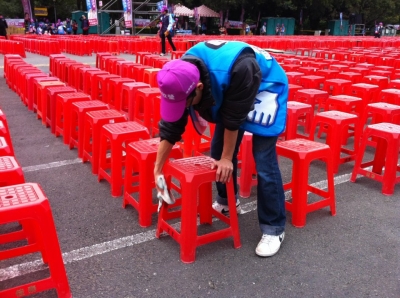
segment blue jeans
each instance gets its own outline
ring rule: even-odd
[[[278,164],[276,152],[276,147],[277,137],[265,137],[253,135],[253,154],[256,165],[257,177],[257,202],[258,216],[260,228],[263,234],[274,235],[280,235],[285,229],[286,216],[285,209],[285,198],[281,173]]]
[[[253,147],[253,154],[256,165],[258,185],[257,186],[257,202],[258,216],[260,228],[263,234],[276,235],[280,235],[285,229],[286,216],[285,209],[285,199],[281,175],[277,160],[276,147],[277,137],[265,137],[253,135],[252,143]],[[222,124],[217,124],[215,130],[211,146],[211,157],[217,160],[221,157],[223,146],[223,142],[224,128]],[[234,169],[232,176],[235,192],[237,195],[237,154],[244,132],[245,131],[239,130],[238,138],[232,160]],[[225,184],[217,182],[216,185],[218,193],[217,202],[227,206],[227,197]]]
[[[223,124],[217,123],[215,127],[215,131],[212,139],[211,148],[211,157],[216,160],[220,160],[222,155],[224,139],[224,132],[225,128]],[[239,130],[236,144],[232,160],[233,166],[233,170],[232,177],[234,184],[234,191],[236,195],[238,191],[237,180],[237,162],[238,164],[237,156],[238,152],[243,136],[244,132],[243,130]],[[227,193],[225,184],[216,181],[217,192],[218,190],[217,202],[224,205],[227,205]]]

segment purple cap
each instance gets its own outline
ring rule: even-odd
[[[165,64],[162,69],[158,72],[157,77],[158,86],[159,86],[161,94],[161,102],[160,109],[161,117],[164,121],[171,122],[178,121],[182,116],[186,107],[186,99],[196,87],[199,81],[200,75],[198,68],[192,64],[179,59],[175,59]]]

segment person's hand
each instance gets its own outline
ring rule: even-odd
[[[169,30],[165,31],[164,35],[167,36],[169,35],[169,31],[167,31]]]
[[[231,160],[224,158],[223,158],[219,160],[214,160],[212,166],[211,164],[211,169],[213,169],[217,167],[216,177],[216,181],[218,182],[225,183],[230,181],[232,175],[233,169],[233,164]]]

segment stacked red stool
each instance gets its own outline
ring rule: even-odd
[[[306,76],[302,76],[300,80],[301,81],[301,85],[303,88],[312,89],[322,89],[321,86],[324,83],[325,79],[323,76],[312,75],[308,75]]]
[[[92,172],[95,176],[98,174],[99,154],[100,137],[101,127],[106,124],[124,122],[126,121],[125,116],[118,111],[114,110],[102,110],[98,111],[91,111],[86,113],[84,123],[83,149],[82,162],[90,161],[92,165]]]
[[[157,152],[160,141],[158,137],[151,139],[133,142],[129,143],[126,149],[125,180],[124,185],[123,208],[128,204],[132,205],[138,212],[138,217],[140,226],[147,227],[151,225],[152,219],[152,215],[157,211],[158,201],[154,203],[153,200],[152,192],[155,187],[153,168],[156,160]],[[174,145],[170,153],[169,158],[177,159],[182,158],[182,154],[179,145]]]
[[[8,129],[5,123],[5,122],[2,121],[4,120],[0,120],[0,137],[2,137],[3,138],[5,142],[8,146],[10,150],[10,155],[14,156],[14,151],[12,143],[10,134]]]
[[[111,74],[104,74],[102,75],[97,75],[93,77],[91,89],[91,98],[95,100],[102,100],[103,102],[103,96],[107,98],[107,94],[108,80],[120,78],[120,76]]]
[[[314,135],[318,126],[320,126],[320,133],[323,129],[327,133],[326,142],[332,150],[333,168],[333,172],[337,174],[340,164],[351,161],[355,159],[358,148],[359,135],[358,134],[358,116],[351,114],[338,111],[325,111],[327,112],[322,112],[315,115],[310,134],[310,140],[314,140]],[[342,146],[345,136],[347,139],[350,135],[349,130],[352,125],[355,131],[354,140],[354,148],[352,149],[346,148]],[[344,156],[341,156],[343,152]]]
[[[299,89],[294,96],[294,101],[300,102],[304,103],[309,104],[313,107],[313,111],[315,110],[315,106],[318,105],[318,111],[326,110],[326,102],[329,96],[328,92],[322,90],[312,89]]]
[[[72,149],[77,146],[78,150],[78,157],[82,159],[83,153],[83,143],[85,116],[87,112],[91,111],[104,110],[108,109],[108,105],[98,100],[91,100],[89,101],[82,101],[73,103],[72,106],[71,116],[70,137],[69,148]]]
[[[387,77],[380,76],[374,75],[367,75],[369,76],[365,76],[362,78],[362,82],[374,85],[378,85],[380,89],[384,89],[388,88],[389,81]]]
[[[180,251],[181,261],[185,263],[191,263],[195,261],[196,251],[197,246],[202,245],[233,236],[235,249],[241,247],[237,213],[235,212],[230,212],[230,217],[227,217],[221,213],[216,211],[212,207],[212,184],[215,180],[216,174],[216,170],[211,170],[212,159],[205,156],[198,157],[186,158],[171,161],[164,166],[164,173],[170,190],[175,191],[180,194],[180,198],[171,206],[172,208],[180,206],[180,211],[173,211],[169,212],[169,205],[163,203],[159,213],[156,234],[158,239],[163,231],[164,231],[180,244]],[[197,216],[199,212],[200,218],[200,223],[212,224],[212,216],[216,217],[229,226],[227,228],[202,235],[198,235],[197,230]],[[227,189],[229,210],[236,210],[236,198],[233,187],[232,178],[226,185]],[[181,221],[180,232],[168,221],[180,217]],[[179,182],[180,187],[177,186],[172,178],[174,178]]]
[[[126,147],[131,142],[132,142],[150,138],[147,128],[136,122],[132,121],[110,124],[106,124],[101,128],[100,137],[98,180],[106,179],[110,183],[111,187],[111,194],[114,198],[122,195],[123,179],[123,169],[125,165]],[[108,157],[108,152],[110,152],[111,157]]]
[[[329,79],[324,82],[324,85],[323,90],[328,92],[329,95],[335,95],[346,94],[346,90],[351,86],[352,82],[348,80],[338,79]]]
[[[4,245],[13,242],[29,239],[28,244],[14,248],[0,251],[0,260],[5,260],[36,252],[40,252],[42,256],[44,263],[48,265],[50,276],[40,280],[34,281],[7,289],[0,290],[0,297],[21,297],[38,293],[53,288],[57,291],[58,297],[72,298],[69,286],[56,231],[52,214],[48,200],[38,184],[30,183],[2,187],[0,189],[0,224],[6,224],[12,222],[21,222],[29,224],[29,228],[5,234],[0,235],[0,244]]]
[[[380,90],[379,86],[365,83],[360,83],[356,84],[352,84],[348,90],[348,92],[343,94],[346,94],[362,98],[363,102],[364,107],[365,106],[369,103],[378,101],[377,100],[378,95],[380,91]]]
[[[106,93],[103,93],[103,96],[102,101],[110,105],[110,108],[114,108],[117,110],[121,110],[121,92],[122,84],[125,83],[131,83],[136,81],[134,79],[126,78],[112,78],[108,80],[106,85],[107,91]]]
[[[8,186],[11,185],[24,183],[25,181],[22,169],[18,162],[17,161],[14,156],[0,156],[0,187]]]
[[[56,96],[56,102],[55,125],[55,133],[54,131],[56,137],[62,134],[64,144],[68,145],[70,140],[70,131],[72,114],[71,109],[72,111],[72,104],[76,102],[90,100],[90,96],[84,93],[78,92],[72,93],[61,93]]]
[[[304,227],[306,223],[306,215],[311,212],[330,206],[330,212],[332,216],[336,216],[334,181],[334,166],[332,156],[332,151],[328,145],[303,139],[294,139],[292,140],[278,142],[276,148],[278,156],[291,159],[293,163],[292,176],[291,182],[284,184],[284,191],[291,189],[292,202],[285,201],[285,206],[286,210],[292,213],[292,224],[296,227]],[[316,160],[321,160],[326,163],[327,173],[328,190],[326,191],[309,184],[308,180],[310,164]],[[323,199],[316,202],[308,203],[308,192],[315,194],[323,198]]]
[[[385,89],[380,92],[380,93],[377,101],[382,102],[384,102],[396,105],[400,105],[400,89]]]
[[[368,125],[364,132],[360,148],[360,152],[357,157],[350,181],[355,182],[358,174],[359,174],[382,183],[382,193],[385,195],[393,195],[395,184],[400,183],[400,175],[396,174],[400,171],[400,166],[398,166],[398,159],[400,148],[400,125],[383,122],[376,124]],[[369,138],[378,138],[375,154],[373,160],[363,162],[363,157],[367,147]],[[372,170],[367,169],[372,165]]]
[[[125,113],[128,117],[128,119],[133,121],[134,119],[135,105],[136,91],[142,88],[150,88],[151,86],[142,82],[125,82],[127,83],[122,83],[121,88],[121,106],[120,110]]]
[[[50,126],[51,130],[51,133],[55,134],[56,112],[56,102],[57,98],[55,97],[59,94],[66,93],[72,93],[76,92],[76,89],[66,86],[62,86],[64,87],[51,87],[47,89],[46,103],[42,105],[47,107],[43,110],[47,111],[42,119],[42,124],[46,126],[46,127]]]
[[[313,119],[314,111],[312,106],[308,104],[303,103],[294,101],[288,101],[287,106],[287,120],[285,132],[281,135],[287,140],[298,138],[307,138],[309,137],[298,133],[298,127],[299,125],[304,127],[304,133],[309,133]]]
[[[154,103],[155,97],[160,95],[160,88],[141,88],[136,91],[135,97],[134,120],[139,123],[150,129],[152,125],[152,120]]]
[[[42,119],[46,117],[47,113],[47,89],[51,87],[64,87],[65,83],[60,82],[62,81],[42,81],[37,83],[37,93],[36,100],[37,98],[36,105],[36,107],[34,102],[34,110],[36,110],[37,115],[37,119]],[[45,122],[45,120],[43,121],[41,122]]]

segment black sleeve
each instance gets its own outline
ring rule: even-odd
[[[254,101],[260,85],[262,76],[260,68],[256,60],[254,53],[247,53],[240,56],[232,67],[230,84],[224,96],[224,100],[221,107],[220,112],[224,126],[229,130],[237,130],[243,123],[245,121],[248,114],[254,107]]]
[[[161,119],[159,123],[159,128],[160,140],[167,140],[169,143],[174,144],[182,139],[182,136],[185,130],[188,120],[188,116],[189,114],[187,109],[186,109],[182,117],[178,121],[174,122],[167,122]]]

